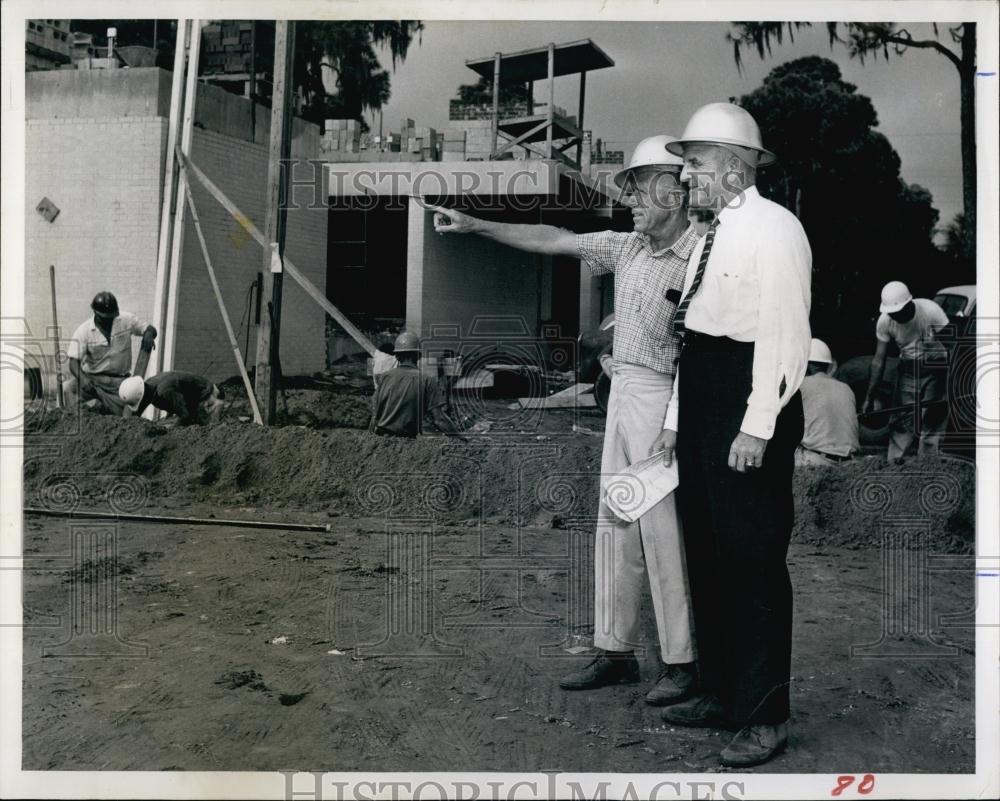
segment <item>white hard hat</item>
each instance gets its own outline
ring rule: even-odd
[[[632,154],[629,165],[615,174],[613,180],[619,188],[623,186],[629,174],[634,170],[644,166],[673,167],[683,167],[683,159],[673,154],[666,149],[669,143],[675,141],[675,137],[664,135],[657,135],[640,140]]]
[[[131,376],[123,381],[119,386],[118,393],[120,398],[132,411],[136,411],[143,397],[145,386],[142,377],[138,376]]]
[[[834,359],[830,350],[826,343],[817,338],[812,338],[809,353],[808,361],[830,364],[834,363]]]
[[[912,300],[912,296],[908,288],[903,282],[897,281],[891,281],[884,286],[881,293],[881,299],[880,312],[889,314],[900,311],[906,304]]]
[[[682,155],[684,145],[695,143],[715,144],[724,146],[730,145],[757,151],[758,157],[757,164],[763,166],[773,163],[777,159],[773,153],[763,148],[759,127],[753,117],[745,109],[730,103],[710,103],[697,109],[689,120],[680,139],[675,140],[666,145],[668,151],[677,155]]]

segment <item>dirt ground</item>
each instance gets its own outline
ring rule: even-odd
[[[658,675],[654,623],[647,602],[642,684],[569,694],[555,686],[559,676],[580,664],[591,614],[592,528],[603,419],[593,410],[529,413],[508,409],[509,401],[459,400],[455,414],[490,424],[465,442],[435,436],[412,442],[367,436],[367,388],[351,377],[331,388],[291,390],[286,425],[264,431],[241,421],[237,403],[220,426],[180,429],[91,415],[36,414],[25,447],[25,505],[68,512],[77,509],[323,524],[329,531],[258,530],[232,525],[161,524],[27,515],[24,523],[25,588],[23,756],[24,769],[139,770],[535,771],[694,772],[721,770],[716,757],[728,732],[668,728],[641,697]],[[872,456],[845,467],[803,469],[796,474],[797,524],[788,559],[796,598],[790,749],[762,772],[968,772],[974,768],[974,467],[946,458],[891,464]]]

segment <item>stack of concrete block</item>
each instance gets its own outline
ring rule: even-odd
[[[418,141],[422,161],[437,161],[437,133],[435,129],[426,126],[414,128],[414,136]]]
[[[447,162],[464,161],[466,158],[466,131],[449,128],[443,134],[443,141],[441,157],[442,161]]]
[[[340,151],[348,153],[355,153],[360,152],[361,124],[358,120],[350,119],[327,119],[320,147],[324,151]]]
[[[465,133],[465,159],[470,160],[489,160],[492,147],[492,137],[491,120],[462,120],[449,123],[450,131],[461,131]]]

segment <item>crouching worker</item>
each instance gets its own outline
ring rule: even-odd
[[[73,408],[76,403],[96,402],[96,411],[122,416],[125,408],[118,394],[119,385],[129,376],[132,365],[132,337],[141,337],[140,353],[136,365],[135,374],[144,373],[156,336],[156,329],[131,312],[120,312],[116,297],[111,292],[103,291],[94,296],[91,306],[94,316],[80,325],[75,331],[68,345],[69,368],[71,377],[64,385],[68,407]]]
[[[222,412],[224,393],[218,386],[199,375],[182,371],[168,371],[144,380],[139,376],[133,376],[124,380],[119,387],[119,398],[133,413],[141,415],[149,405],[176,416],[180,425],[190,425],[204,422],[213,423],[218,422]]]
[[[856,452],[860,450],[858,421],[856,411],[854,394],[849,386],[833,377],[835,363],[829,347],[821,340],[812,338],[805,377],[800,388],[804,413],[804,435],[795,455],[796,466],[841,464],[849,461]]]
[[[379,375],[373,402],[373,414],[369,430],[377,435],[415,437],[421,432],[425,417],[429,416],[440,431],[450,433],[458,432],[458,428],[445,412],[446,400],[441,393],[436,380],[422,374],[418,365],[420,354],[419,340],[414,334],[403,332],[395,340],[394,355],[399,365]]]

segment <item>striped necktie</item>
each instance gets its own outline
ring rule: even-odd
[[[679,305],[675,314],[673,323],[674,333],[679,337],[683,337],[685,330],[684,322],[688,308],[694,296],[700,288],[713,244],[716,230],[719,224],[719,218],[715,217],[706,234],[705,243],[698,264],[694,278],[690,287]]]

